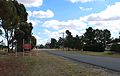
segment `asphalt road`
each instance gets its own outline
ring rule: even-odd
[[[78,54],[73,54],[67,53],[63,51],[58,51],[46,50],[42,50],[50,54],[52,54],[58,56],[62,56],[63,57],[74,61],[86,63],[97,66],[108,69],[115,71],[120,72],[120,58],[105,57],[95,56],[84,55]]]

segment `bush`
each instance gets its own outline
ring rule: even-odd
[[[95,44],[93,45],[85,45],[83,48],[83,50],[88,51],[92,51],[99,52],[103,52],[104,50],[104,46],[101,44]]]
[[[120,44],[113,44],[111,47],[111,51],[118,52],[120,52]]]

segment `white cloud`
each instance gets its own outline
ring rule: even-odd
[[[58,20],[51,20],[49,21],[45,21],[43,25],[41,26],[48,28],[58,29],[62,27],[63,25],[62,26]]]
[[[104,10],[99,13],[97,13],[91,14],[80,19],[83,19],[81,20],[94,21],[103,21],[116,20],[120,20],[120,8],[119,10],[120,6],[120,2],[117,2],[113,5],[109,6]]]
[[[89,11],[93,9],[94,8],[88,8],[80,7],[79,6],[80,10],[85,11]]]
[[[44,22],[42,26],[48,28],[52,28],[56,30],[67,28],[65,29],[74,29],[78,30],[84,28],[82,29],[86,28],[87,24],[79,20],[72,20],[64,21],[54,20],[51,20]]]
[[[75,3],[79,2],[83,3],[96,1],[97,0],[69,0],[70,2]]]
[[[63,32],[64,34],[64,38],[66,36],[66,32],[65,34],[66,30],[69,30],[75,38],[76,34],[77,35],[81,36],[85,31],[80,31],[73,29],[68,29],[64,28],[66,29],[62,29],[55,31],[51,31],[46,29],[44,30],[44,34],[48,36],[48,39],[54,38],[58,40],[60,38],[58,37],[63,37]]]
[[[32,12],[31,11],[27,11],[29,17],[32,16]]]
[[[113,5],[109,6],[104,10],[98,13],[91,14],[87,16],[83,17],[82,17],[79,19],[86,22],[90,25],[94,25],[95,28],[102,29],[107,29],[111,31],[112,32],[112,36],[117,36],[120,30],[119,25],[120,27],[120,8],[119,10],[120,6],[120,2],[117,2]]]
[[[55,30],[53,31],[52,31],[45,29],[44,31],[45,35],[47,35],[49,39],[52,38],[54,38],[58,40],[59,38],[60,37],[64,37],[62,36],[64,35],[60,34],[64,32],[64,34],[66,30],[69,30],[72,34],[74,36],[79,35],[79,36],[83,35],[83,32],[84,34],[86,27],[87,29],[87,24],[79,20],[71,20],[65,21],[53,20],[49,20],[51,21],[46,21],[42,26],[46,28],[53,29]]]
[[[57,38],[58,39],[59,38],[59,34],[61,34],[57,31],[52,32],[54,31],[50,31],[46,29],[44,30],[44,34],[48,35],[49,40],[51,38]]]
[[[38,18],[50,18],[54,17],[54,13],[50,10],[49,9],[46,11],[34,11],[32,12],[32,16]]]
[[[27,7],[37,7],[42,6],[43,2],[43,0],[18,0],[18,2],[23,4]]]
[[[45,45],[46,42],[47,44],[47,39],[43,39],[39,37],[41,36],[35,35],[34,35],[37,40],[37,45],[41,44]]]
[[[120,2],[117,2],[113,5],[109,6],[104,10],[98,13],[94,13],[87,16],[81,17],[79,18],[81,19],[76,20],[78,19],[64,21],[54,20],[45,21],[42,26],[46,28],[54,29],[58,31],[60,31],[62,29],[65,31],[67,29],[76,34],[80,35],[81,31],[83,35],[84,31],[85,33],[85,29],[89,27],[90,26],[91,26],[95,29],[100,29],[104,30],[102,29],[107,29],[111,31],[112,35],[112,37],[117,37],[118,33],[119,35],[120,29],[120,8],[119,10],[120,6]],[[54,35],[53,33],[52,37]]]
[[[31,22],[33,27],[36,26],[42,22],[39,20],[28,20],[28,22]]]
[[[29,13],[27,22],[30,23],[31,22],[33,26],[33,27],[38,25],[43,22],[37,19],[31,19],[30,17],[32,16],[32,12],[31,11],[27,11],[28,15]]]
[[[48,9],[47,11],[32,11],[34,12],[30,11],[27,11],[29,15],[29,17],[42,18],[50,18],[54,17],[54,15],[53,11],[52,11]]]
[[[30,16],[28,16],[28,18],[27,22],[30,23],[31,22],[33,27],[39,25],[37,24],[43,23],[39,20],[35,19],[34,20],[30,19]]]

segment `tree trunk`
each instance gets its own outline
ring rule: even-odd
[[[13,30],[12,28],[11,37],[12,38],[11,41],[12,48],[11,49],[13,53],[13,46],[14,48],[13,44],[13,40],[14,42],[13,37]]]
[[[9,53],[10,53],[9,42],[8,35],[7,38],[7,42],[8,46],[7,44],[8,52]]]
[[[17,40],[17,52],[23,52],[23,41],[24,40],[21,39]]]

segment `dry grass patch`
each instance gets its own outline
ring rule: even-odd
[[[30,57],[28,56],[23,56],[25,57],[20,56],[16,57],[15,56],[11,56],[1,57],[0,60],[0,75],[3,76],[111,76],[113,75],[108,75],[108,73],[101,69],[87,67],[86,68],[84,64],[78,63],[80,64],[76,63],[75,63],[61,57],[58,57],[51,55],[48,54],[43,51],[39,51],[38,56],[34,56],[36,55]]]
[[[79,54],[86,55],[99,56],[111,57],[116,58],[120,58],[120,53],[116,53],[106,52],[96,52],[84,51],[64,51],[65,53],[74,54]]]
[[[0,60],[0,75],[3,76],[21,76],[22,72],[24,72],[26,69],[26,65],[23,63],[18,61],[18,59],[17,61],[15,57],[1,57]]]

